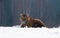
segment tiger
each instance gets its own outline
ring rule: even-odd
[[[26,14],[20,14],[20,17],[21,27],[26,27],[27,25],[28,29],[30,27],[36,27],[34,28],[39,27],[41,28],[42,27],[46,27],[45,23],[40,19],[37,19],[33,18]]]

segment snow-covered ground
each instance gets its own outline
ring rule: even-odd
[[[38,28],[20,28],[20,26],[16,25],[18,26],[8,27],[0,27],[0,38],[60,38],[60,27],[56,28],[44,28],[46,27]]]

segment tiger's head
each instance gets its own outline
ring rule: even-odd
[[[20,21],[22,25],[21,27],[23,27],[27,26],[28,19],[28,15],[23,13],[21,14],[20,15]]]
[[[27,20],[28,16],[27,14],[20,14],[20,19],[23,21]]]

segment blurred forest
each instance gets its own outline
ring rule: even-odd
[[[49,27],[56,27],[60,25],[60,0],[0,0],[0,26],[6,26],[19,25],[20,23],[19,18],[20,18],[19,14],[20,16],[20,13],[24,13],[24,12],[29,14],[30,16],[35,18],[39,18],[45,22],[48,28]]]

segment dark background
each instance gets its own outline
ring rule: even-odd
[[[0,26],[6,26],[19,25],[20,23],[19,18],[21,17],[19,16],[21,12],[22,13],[25,12],[23,13],[28,13],[31,17],[38,18],[39,18],[45,22],[48,28],[49,27],[56,27],[60,25],[60,0],[0,0]]]

